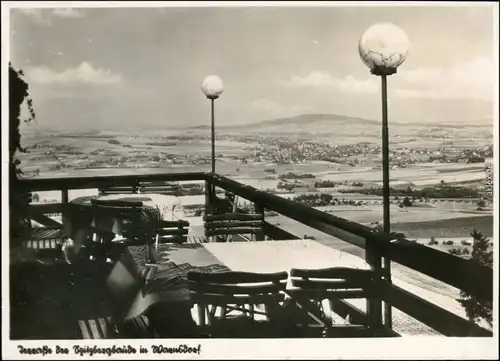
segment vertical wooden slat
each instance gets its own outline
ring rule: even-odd
[[[93,337],[91,338],[96,339],[102,339],[103,337],[101,334],[96,321],[97,320],[91,319],[89,321],[88,319],[89,327],[90,329]]]
[[[208,180],[206,181],[205,182],[205,214],[211,214],[213,202],[212,188],[211,184]]]
[[[109,328],[108,326],[105,318],[98,318],[97,321],[99,327],[101,332],[102,332],[103,339],[107,339],[109,334]]]
[[[375,327],[379,327],[383,325],[382,308],[382,304],[381,297],[376,295],[377,296],[372,296],[367,299],[367,313],[370,324]],[[369,264],[371,269],[376,272],[377,276],[382,274],[382,258],[380,254],[377,250],[374,242],[370,242],[370,238],[366,240],[365,257],[365,261]]]
[[[212,325],[213,320],[214,320],[217,309],[218,306],[214,305],[213,304],[210,308],[210,305],[207,305],[208,316],[207,321],[207,325],[210,326]]]
[[[62,198],[61,196],[62,202],[62,204],[67,204],[68,202],[68,193],[69,193],[67,189],[63,189],[62,191],[61,189]]]
[[[258,241],[264,241],[265,239],[265,234],[263,228],[264,217],[265,211],[265,207],[258,203],[255,203],[255,209],[256,213],[262,215],[263,219],[262,224],[259,231],[255,233],[255,240]]]
[[[255,308],[254,304],[249,304],[249,310],[250,312],[248,313],[251,318],[254,319],[255,319]]]
[[[87,323],[83,320],[79,320],[78,323],[81,334],[83,339],[90,339],[92,338],[89,328],[87,327]]]
[[[203,302],[199,302],[197,305],[198,310],[199,326],[203,328],[204,327],[206,326],[206,322],[205,315],[206,307],[204,303]]]

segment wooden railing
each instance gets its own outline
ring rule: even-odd
[[[38,191],[61,190],[62,203],[36,204],[31,206],[31,213],[36,215],[62,212],[62,205],[68,202],[68,191],[74,189],[95,189],[113,186],[130,186],[145,181],[195,181],[204,180],[206,185],[206,209],[212,208],[217,199],[216,188],[232,193],[253,203],[256,209],[273,211],[365,250],[365,260],[375,270],[381,271],[381,259],[385,258],[483,299],[491,301],[493,297],[493,273],[491,269],[461,258],[406,240],[393,241],[387,233],[373,233],[371,229],[365,226],[245,185],[217,174],[209,173],[170,173],[163,174],[41,179],[19,180],[14,186],[26,191]],[[442,334],[448,336],[492,336],[492,332],[481,327],[461,317],[391,283],[388,274],[380,287],[384,301]],[[352,319],[370,319],[382,323],[382,304],[380,300],[369,300],[366,313],[343,301],[336,302],[335,309],[339,314],[350,314]],[[277,240],[300,238],[296,235],[264,221],[264,230],[267,237]]]

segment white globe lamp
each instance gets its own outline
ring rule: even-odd
[[[214,106],[215,100],[219,98],[223,91],[223,84],[221,78],[216,75],[208,75],[203,81],[201,85],[202,91],[205,95],[211,102],[211,143],[212,153],[212,173],[215,173],[215,161],[216,163],[215,154],[215,113]]]
[[[203,92],[208,99],[216,99],[222,94],[223,90],[223,84],[221,78],[216,75],[208,75],[203,81],[201,85],[202,92]]]
[[[409,39],[405,32],[397,26],[391,23],[382,23],[374,25],[367,29],[360,39],[358,45],[358,49],[361,59],[374,75],[390,75],[396,73],[398,67],[406,60],[409,50]]]

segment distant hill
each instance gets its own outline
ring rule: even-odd
[[[210,129],[210,126],[206,125],[198,125],[196,126],[191,126],[187,128],[189,129]]]
[[[357,124],[369,123],[370,124],[378,124],[381,122],[374,120],[370,120],[358,117],[353,117],[341,115],[333,114],[305,114],[290,118],[283,118],[271,120],[266,120],[255,123],[244,125],[247,127],[251,127],[257,125],[263,126],[274,125],[305,124],[315,122],[353,122]]]
[[[219,133],[234,134],[248,134],[265,136],[274,135],[293,138],[310,137],[324,141],[334,141],[339,144],[351,144],[363,142],[374,144],[380,142],[381,130],[381,120],[377,120],[334,114],[304,114],[293,117],[267,120],[244,124],[226,125],[218,125],[216,129]],[[439,145],[440,139],[484,139],[488,137],[492,130],[491,124],[468,124],[460,122],[427,123],[423,121],[417,123],[396,121],[389,119],[389,129],[392,144],[412,142],[416,145],[424,145],[424,141],[430,142],[435,145]],[[193,131],[198,131],[211,128],[207,125],[187,128]]]
[[[227,130],[253,130],[255,131],[275,129],[281,131],[294,131],[301,130],[311,132],[329,130],[333,127],[340,128],[353,128],[363,127],[366,131],[375,127],[380,128],[381,124],[381,120],[365,119],[365,118],[335,114],[303,114],[294,117],[266,120],[238,125],[230,125],[218,126]],[[445,121],[438,124],[431,123],[433,128],[438,128],[445,129],[454,128],[458,129],[472,127],[482,127],[491,128],[491,123],[484,121],[470,124],[459,122]],[[404,127],[409,128],[428,128],[431,124],[425,121],[419,122],[401,122],[389,119],[389,128],[396,128]],[[190,128],[210,128],[205,125]],[[348,133],[352,134],[352,130]]]
[[[380,121],[348,116],[333,114],[304,114],[295,117],[267,120],[239,125],[221,127],[224,131],[249,132],[253,133],[296,134],[329,134],[334,133],[337,135],[353,136],[361,134],[367,136],[372,136],[380,133]]]
[[[238,128],[252,128],[256,126],[271,126],[276,125],[305,124],[319,122],[338,123],[347,122],[359,125],[363,124],[376,125],[380,125],[382,120],[375,120],[358,117],[335,114],[303,114],[298,116],[287,118],[283,118],[253,122],[238,126]],[[467,123],[447,121],[443,121],[439,125],[432,123],[433,127],[444,128],[462,128],[471,126],[492,127],[491,122],[487,120],[481,119],[481,121],[471,123]],[[389,125],[402,126],[429,126],[429,122],[401,122],[390,119],[389,121]],[[232,126],[225,126],[225,128],[229,128]]]

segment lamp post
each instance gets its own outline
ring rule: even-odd
[[[220,95],[223,91],[223,85],[222,81],[217,75],[211,75],[206,77],[202,83],[201,88],[206,97],[211,101],[211,136],[212,158],[212,173],[215,173],[215,126],[214,105],[215,101]]]
[[[374,25],[367,29],[360,39],[358,45],[359,54],[362,60],[368,67],[373,75],[381,76],[382,100],[382,151],[383,173],[383,228],[385,232],[390,233],[390,196],[389,173],[389,133],[387,115],[387,76],[397,73],[397,68],[404,62],[407,56],[409,48],[409,41],[405,32],[394,24],[388,23],[381,23]],[[385,303],[385,323],[392,328],[392,317],[391,306]],[[390,282],[390,260],[384,257],[383,267],[386,271],[387,278]]]

